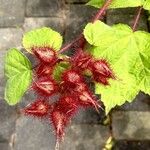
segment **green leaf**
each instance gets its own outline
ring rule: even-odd
[[[108,7],[111,8],[122,8],[131,7],[135,7],[142,6],[144,1],[145,0],[113,0],[110,6]],[[105,2],[105,0],[91,0],[86,4],[89,5],[99,8],[103,6]]]
[[[143,8],[147,10],[150,10],[150,0],[145,0],[144,5],[143,3]]]
[[[51,28],[44,27],[40,29],[36,29],[29,32],[24,35],[23,40],[23,45],[26,50],[31,53],[32,53],[32,48],[35,47],[49,47],[54,49],[55,50],[59,50],[61,48],[62,44],[62,36],[57,32],[51,29]]]
[[[92,6],[93,6],[97,8],[99,8],[103,6],[105,1],[106,0],[91,0],[86,4]]]
[[[32,80],[32,69],[30,61],[18,50],[14,48],[9,50],[6,56],[5,63],[5,75],[6,75],[8,79],[6,84],[5,93],[5,99],[8,103],[10,105],[14,105],[18,103],[25,92],[28,88]]]
[[[69,68],[69,63],[65,62],[59,62],[61,63],[57,64],[53,72],[53,76],[55,80],[60,81],[61,79],[61,74],[66,70]]]
[[[87,24],[87,25],[84,30],[84,35],[87,41],[92,45],[98,46],[103,43],[100,42],[102,42],[101,39],[107,35],[107,37],[110,37],[107,39],[107,44],[109,44],[108,42],[112,42],[113,39],[114,41],[114,37],[113,33],[114,34],[111,28],[111,27],[108,26],[102,22],[98,21],[94,22],[96,23],[91,23]]]
[[[127,101],[131,102],[141,89],[144,93],[150,94],[150,57],[150,34],[145,32],[140,31],[134,32],[132,30],[129,26],[121,24],[116,25],[112,27],[108,27],[108,32],[113,32],[113,38],[110,39],[110,35],[106,33],[107,34],[102,35],[103,31],[103,27],[104,23],[98,21],[94,24],[89,24],[85,29],[84,33],[87,40],[91,42],[93,39],[92,37],[87,39],[87,32],[89,36],[90,35],[95,34],[95,30],[91,28],[97,28],[97,34],[100,35],[97,41],[93,43],[94,46],[92,47],[90,52],[97,58],[104,58],[110,63],[113,70],[116,76],[116,80],[110,80],[110,86],[103,86],[97,83],[96,84],[96,93],[101,95],[102,100],[106,108],[106,113],[108,113],[111,109],[117,105],[122,105]],[[88,33],[92,31],[94,33]]]

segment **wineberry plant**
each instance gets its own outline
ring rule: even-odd
[[[105,109],[107,115],[115,106],[124,104],[126,101],[131,102],[140,90],[150,95],[150,33],[143,31],[137,31],[137,28],[140,17],[143,10],[150,10],[150,0],[90,0],[87,4],[95,7],[100,8],[98,12],[94,17],[91,22],[86,25],[83,32],[74,40],[66,45],[62,46],[63,38],[59,33],[50,28],[46,27],[36,29],[24,34],[22,42],[24,49],[30,54],[35,57],[36,64],[34,67],[30,61],[20,50],[13,48],[8,51],[5,61],[5,73],[7,80],[5,91],[5,99],[9,105],[14,105],[20,102],[21,98],[27,90],[30,91],[30,90],[34,91],[37,97],[32,103],[21,109],[21,112],[25,115],[37,118],[49,120],[55,131],[56,139],[56,149],[58,148],[58,144],[63,138],[65,133],[65,129],[80,109],[84,109],[92,107],[99,113],[99,109]],[[127,7],[137,7],[136,17],[132,27],[125,24],[120,24],[109,26],[100,20],[105,14],[107,9],[112,8],[125,8]],[[90,81],[95,83],[95,93],[92,92],[85,79],[85,76],[89,76]],[[65,55],[64,52],[70,50],[72,47],[75,51],[73,55],[69,56]],[[95,94],[101,94],[101,100]],[[102,108],[101,102],[103,102],[105,108]],[[57,97],[54,102],[52,97]]]

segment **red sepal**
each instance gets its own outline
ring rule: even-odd
[[[62,76],[62,80],[65,82],[74,83],[75,84],[83,81],[83,79],[80,73],[79,72],[72,69],[73,70],[68,70],[64,72]]]
[[[97,60],[93,63],[92,67],[92,71],[97,73],[107,78],[114,78],[113,72],[111,68],[110,67],[110,66],[106,60],[100,59],[102,60]]]
[[[70,120],[67,116],[68,115],[66,115],[60,111],[59,110],[55,110],[55,107],[54,109],[51,113],[50,116],[50,120],[55,130],[55,135],[56,133],[57,142],[58,140],[62,140],[62,139],[64,136],[65,131],[65,127],[69,124]]]
[[[33,47],[32,50],[34,54],[35,54],[37,58],[41,60],[43,62],[48,63],[52,63],[56,61],[57,57],[56,58],[56,53],[52,48],[48,47]]]
[[[51,75],[54,68],[54,66],[49,65],[41,63],[42,64],[39,64],[38,68],[36,70],[36,74],[38,77],[50,75],[49,76]]]
[[[46,117],[51,109],[51,107],[46,101],[42,100],[36,100],[36,101],[30,104],[20,111],[26,115],[37,117],[41,117],[39,118],[43,117]]]
[[[94,61],[92,65],[91,66],[91,72],[92,70],[94,80],[105,85],[108,85],[109,83],[108,81],[110,78],[115,79],[114,74],[110,66],[106,60],[102,59],[100,60],[98,60]]]
[[[79,108],[79,104],[76,97],[72,96],[65,96],[61,98],[60,99],[57,104],[57,106],[56,106],[58,110],[59,110],[63,113],[66,114],[66,115],[69,119],[70,117],[75,115]]]
[[[94,108],[98,111],[101,106],[100,105],[97,101],[97,99],[95,95],[93,95],[93,93],[88,89],[86,90],[85,90],[81,92],[78,93],[78,98],[81,106],[85,108],[88,107],[96,107]]]
[[[77,87],[78,84],[82,82],[83,82],[83,78],[82,77],[77,71],[73,70],[67,70],[67,71],[63,73],[62,77],[62,81],[60,85],[60,87],[61,91],[59,91],[63,94],[69,94],[74,93],[74,91]]]
[[[75,68],[81,71],[83,71],[87,69],[89,69],[90,64],[93,62],[93,59],[91,55],[85,52],[81,49],[78,49],[74,56],[72,58],[72,60],[71,58],[73,68]]]
[[[42,77],[38,79],[35,83],[34,82],[32,88],[33,86],[33,88],[39,95],[50,96],[56,93],[57,93],[58,89],[58,86],[56,82],[55,83],[55,79],[54,81],[50,76],[44,76],[46,77]]]
[[[94,72],[93,77],[93,78],[95,81],[104,85],[109,85],[109,78],[107,78],[104,76],[98,73]]]

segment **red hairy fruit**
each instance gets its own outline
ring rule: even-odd
[[[83,78],[82,77],[77,71],[73,70],[68,70],[64,72],[62,76],[62,80],[66,82],[72,83],[76,83],[75,84],[83,81]]]
[[[94,71],[108,78],[113,78],[114,77],[111,69],[109,64],[104,60],[98,60],[94,62],[93,67]]]
[[[59,110],[63,113],[69,118],[70,118],[70,117],[75,115],[79,108],[79,104],[76,98],[72,96],[64,96],[61,98],[60,99],[57,104],[57,106],[56,106],[58,110]]]
[[[64,136],[65,131],[65,127],[69,124],[70,120],[67,115],[66,115],[60,111],[59,110],[55,110],[55,107],[54,109],[51,113],[50,116],[50,120],[55,130],[57,140],[60,139],[58,140],[62,140],[62,139]]]
[[[32,50],[34,54],[35,54],[37,58],[41,60],[42,62],[47,63],[54,63],[57,59],[56,53],[55,50],[51,49],[53,48],[45,47],[33,47]]]
[[[74,102],[72,103],[75,103],[75,100],[79,99],[78,100],[77,107],[79,107],[79,105],[85,107],[95,107],[97,111],[99,106],[100,107],[97,101],[96,102],[96,97],[95,97],[87,86],[82,77],[78,72],[71,70],[64,72],[62,79],[63,77],[63,83],[61,85],[62,93],[64,94],[65,92],[67,96],[69,94],[73,95],[74,99]]]
[[[98,73],[94,72],[93,75],[93,77],[95,81],[100,83],[104,85],[109,85],[109,78],[107,78],[104,76]]]
[[[60,139],[60,140],[62,139],[64,135],[64,131],[66,127],[69,123],[70,122],[72,117],[75,115],[78,110],[79,106],[76,99],[74,97],[70,96],[64,96],[60,98],[59,101],[57,101],[52,112],[51,111],[50,118],[51,122],[54,127],[56,134],[57,140]]]
[[[74,70],[68,70],[64,72],[62,76],[62,81],[60,85],[61,91],[63,94],[69,94],[73,93],[76,88],[79,82],[80,84],[83,80],[82,76],[76,71]]]
[[[42,63],[38,66],[38,67],[36,71],[36,73],[38,77],[42,76],[51,75],[53,70],[54,66],[46,65]]]
[[[78,97],[80,105],[85,108],[88,107],[95,107],[96,110],[99,111],[97,110],[101,107],[97,101],[97,99],[95,95],[88,89],[85,90],[78,93]]]
[[[91,55],[85,52],[81,49],[78,49],[77,51],[71,60],[72,60],[72,64],[73,68],[75,68],[79,70],[83,71],[87,69],[89,69],[90,63],[92,63],[93,60]]]
[[[105,85],[107,85],[110,83],[108,82],[109,78],[115,79],[113,78],[115,78],[112,70],[110,67],[110,66],[107,61],[103,60],[96,60],[96,62],[95,60],[91,66],[91,69],[93,74],[94,80],[101,83]]]
[[[87,85],[83,82],[79,82],[81,83],[77,83],[75,89],[74,87],[74,92],[82,92],[86,90],[87,89]]]
[[[41,95],[50,96],[56,93],[57,93],[58,89],[58,86],[56,82],[55,83],[55,79],[54,81],[50,76],[44,76],[46,77],[42,77],[37,80],[33,85],[32,88],[33,86],[33,90],[34,88],[36,92],[37,90],[37,93]]]
[[[51,107],[46,101],[42,100],[36,100],[36,101],[32,103],[25,107],[22,111],[25,115],[28,115],[36,117],[46,117],[51,109]]]

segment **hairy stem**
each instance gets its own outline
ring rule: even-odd
[[[85,43],[86,43],[82,32],[77,38],[68,44],[63,47],[63,48],[58,51],[59,54],[64,52],[68,50],[69,48],[74,47],[72,46],[82,40],[82,42],[77,46],[81,47],[79,48],[84,47]],[[92,18],[92,22],[94,22],[99,19],[101,19],[101,18],[104,14],[109,5],[111,4],[112,0],[106,0],[106,1],[102,8],[100,8],[100,9],[93,19]]]
[[[70,48],[82,38],[83,38],[83,35],[81,33],[77,38],[68,44],[66,44],[63,48],[58,51],[58,53],[62,53],[69,49]]]
[[[135,32],[139,22],[141,14],[143,8],[141,7],[139,7],[138,9],[137,16],[136,14],[135,20],[133,24],[132,30],[134,31],[132,32]]]
[[[93,19],[92,23],[93,22],[94,22],[100,19],[101,19],[101,18],[107,9],[110,4],[111,4],[112,0],[106,0],[105,4],[103,6],[98,12]]]

